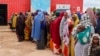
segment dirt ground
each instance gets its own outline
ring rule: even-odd
[[[54,55],[52,51],[47,48],[48,49],[42,50],[38,50],[36,49],[36,45],[33,43],[28,41],[18,42],[17,39],[16,35],[13,31],[12,33],[8,26],[0,26],[0,56],[57,56],[59,55]]]

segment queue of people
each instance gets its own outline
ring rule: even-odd
[[[82,14],[78,12],[72,14],[70,13],[66,11],[67,12],[60,12],[56,11],[52,14],[50,15],[46,12],[44,12],[40,10],[38,10],[35,12],[34,13],[28,12],[24,15],[23,13],[16,14],[12,15],[10,22],[10,28],[15,31],[16,31],[16,34],[18,38],[19,43],[20,42],[25,40],[26,41],[34,41],[32,42],[36,43],[36,47],[38,50],[42,50],[46,48],[50,48],[50,49],[55,55],[70,56],[100,56],[99,52],[100,52],[100,22],[99,23],[100,19],[100,12],[94,13],[93,9],[89,8],[88,8],[85,13],[82,13]],[[69,15],[71,14],[71,16]]]

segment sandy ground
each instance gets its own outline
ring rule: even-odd
[[[0,56],[60,56],[58,55],[54,55],[51,50],[47,49],[43,50],[38,50],[36,49],[36,45],[33,43],[28,41],[18,42],[17,39],[16,34],[13,32],[11,32],[8,26],[0,26]]]

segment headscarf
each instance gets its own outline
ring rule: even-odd
[[[90,44],[92,44],[93,40],[93,36],[94,38],[95,36],[100,40],[100,35],[96,33],[94,35],[93,33]],[[100,41],[99,42],[100,45]]]
[[[90,18],[90,20],[94,27],[96,26],[96,18],[92,8],[88,8],[87,11],[86,11]]]
[[[86,13],[82,15],[81,19],[80,24],[86,27],[89,26],[91,26],[92,25],[90,17],[87,13]]]
[[[74,27],[79,23],[79,19],[77,14],[75,14],[72,16],[76,18],[76,20],[74,22]]]
[[[60,12],[56,12],[55,15],[57,17],[61,16],[60,15]]]
[[[27,19],[26,19],[25,23],[28,28],[31,29],[32,23],[31,19],[32,21],[32,17],[31,13],[28,13]]]
[[[34,18],[34,24],[32,26],[32,32],[31,37],[36,40],[40,40],[40,36],[41,28],[41,21],[44,20],[44,16],[43,12],[38,12],[38,13]]]
[[[91,31],[92,29],[91,33],[92,35],[95,31],[94,30],[93,24],[91,22],[90,16],[86,13],[84,14],[83,14],[81,18],[80,25],[86,26],[84,27],[87,28],[88,26],[91,27]]]
[[[85,28],[90,27],[91,27],[91,31],[92,29],[91,34],[95,33],[94,32],[94,27],[90,26],[92,25],[90,17],[87,13],[86,13],[82,15],[81,18],[80,22],[73,30],[72,34],[75,38],[76,37],[78,32],[77,33],[77,28],[81,25],[85,27]]]
[[[68,14],[69,19],[71,16],[71,11],[70,10],[66,10],[66,11]]]

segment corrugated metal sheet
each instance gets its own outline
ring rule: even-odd
[[[0,0],[0,4],[7,4],[8,8],[7,6],[8,14],[7,13],[8,17],[8,21],[9,19],[10,18],[12,14],[16,12],[16,13],[23,12],[25,13],[26,11],[30,10],[30,0]]]

